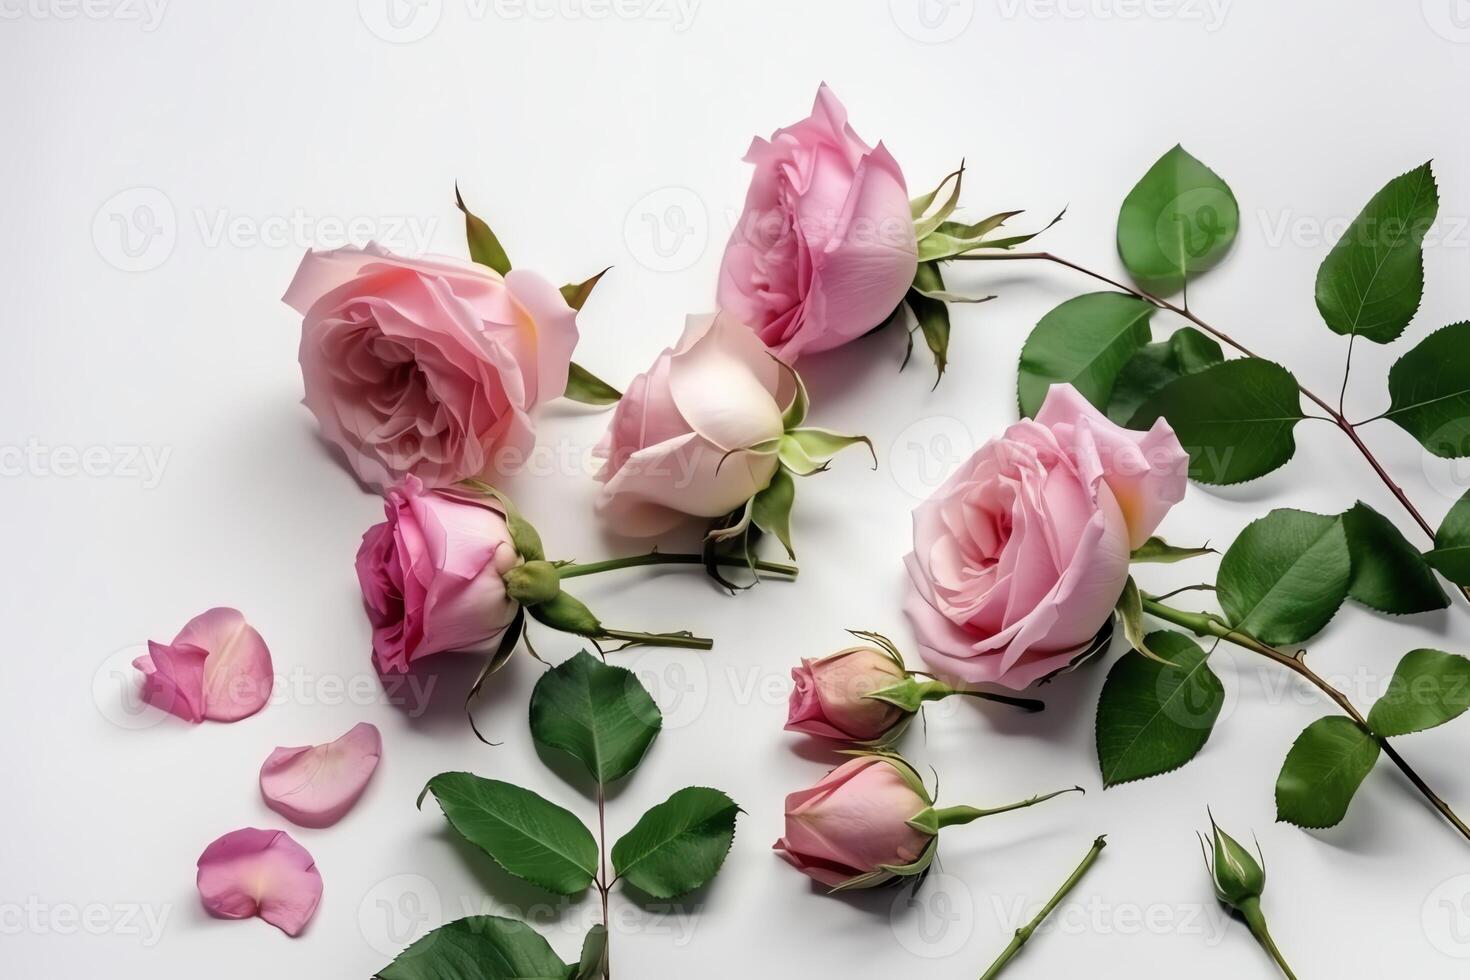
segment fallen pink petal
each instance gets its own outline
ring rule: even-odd
[[[133,666],[144,674],[143,699],[153,706],[193,723],[200,723],[204,717],[204,675],[207,652],[187,644],[164,645],[150,641],[148,654],[133,660]]]
[[[145,674],[143,698],[158,708],[195,723],[206,719],[230,723],[253,715],[268,703],[274,684],[273,662],[265,642],[238,610],[218,606],[195,617],[185,625],[170,645],[149,642],[149,654],[134,660],[134,666]]]
[[[293,937],[299,935],[316,912],[324,887],[312,855],[283,831],[245,828],[224,835],[208,846],[199,859],[197,885],[204,908],[215,918],[242,919],[257,916]]]
[[[276,748],[263,764],[260,774],[260,788],[268,806],[298,825],[311,828],[324,828],[337,823],[359,800],[378,765],[382,750],[381,734],[373,724],[359,723],[336,741],[314,746]]]

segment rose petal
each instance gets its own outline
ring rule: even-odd
[[[260,786],[267,805],[300,826],[323,829],[337,822],[354,806],[364,791],[380,760],[382,745],[380,730],[368,723],[360,723],[334,742],[313,746],[276,748],[261,767]]]
[[[678,350],[671,360],[669,383],[673,399],[686,422],[705,439],[724,451],[746,448],[781,436],[784,427],[776,400],[782,371],[758,337],[731,317],[717,315],[707,323],[703,317],[691,317]]]
[[[270,653],[259,633],[246,623],[243,614],[232,608],[219,607],[208,610],[188,622],[174,640],[174,645],[188,644],[209,652],[204,667],[204,717],[223,722],[236,721],[257,713],[268,702],[273,687],[274,675]]]
[[[204,717],[204,675],[207,652],[195,646],[184,644],[164,645],[149,641],[149,654],[136,659],[132,665],[144,673],[143,698],[155,707],[193,723],[200,723]]]
[[[239,919],[257,916],[291,936],[299,935],[316,912],[323,889],[322,879],[310,854],[283,831],[247,828],[228,833],[210,844],[198,860],[197,885],[204,907],[213,917]]]

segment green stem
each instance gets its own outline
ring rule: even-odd
[[[1056,907],[1076,886],[1095,861],[1106,844],[1105,835],[1098,837],[1082,861],[1046,904],[1028,924],[1018,929],[1009,944],[985,973],[980,980],[993,980],[1019,951]]]
[[[1218,616],[1206,613],[1189,612],[1165,605],[1155,597],[1144,595],[1142,599],[1143,611],[1157,618],[1185,628],[1200,636],[1216,637],[1267,658],[1304,678],[1327,696],[1366,733],[1376,741],[1386,756],[1399,768],[1415,787],[1463,837],[1470,841],[1470,828],[1455,813],[1446,802],[1433,791],[1392,745],[1388,739],[1373,732],[1364,717],[1346,696],[1308,666],[1303,659],[1266,644],[1248,633],[1231,626]]]
[[[1022,698],[985,691],[955,688],[943,682],[930,680],[916,685],[921,701],[937,701],[953,695],[965,696],[1009,705],[1033,712],[1043,711],[1046,703],[1037,699]]]
[[[713,643],[711,639],[697,636],[686,632],[668,634],[648,633],[610,629],[603,627],[601,635],[597,638],[620,641],[630,645],[668,647],[690,649],[707,650],[712,649]]]
[[[1240,910],[1252,934],[1281,970],[1288,980],[1297,980],[1296,976],[1289,966],[1269,933],[1263,913],[1261,912],[1258,899],[1249,899],[1241,903]]]
[[[938,828],[967,824],[979,818],[1030,807],[1070,792],[1086,792],[1079,786],[1033,797],[1023,801],[993,808],[983,809],[966,806],[958,806],[934,808],[934,814]]]
[[[645,554],[595,562],[567,564],[558,567],[559,577],[563,579],[590,575],[624,568],[657,565],[702,565],[706,564],[704,555],[688,553],[662,553],[656,551]],[[758,571],[797,577],[798,569],[795,565],[765,561],[748,562],[741,557],[731,556],[717,559],[718,564],[733,567],[753,567]]]

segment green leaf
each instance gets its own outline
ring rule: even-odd
[[[1405,655],[1398,665],[1386,692],[1373,706],[1368,717],[1369,727],[1380,736],[1391,737],[1422,731],[1451,721],[1470,709],[1470,661],[1464,657],[1431,649],[1416,649]]]
[[[573,980],[602,980],[607,971],[608,957],[608,937],[606,928],[600,923],[592,926],[585,937],[579,962],[574,974]]]
[[[638,765],[663,726],[660,711],[635,674],[624,668],[606,664],[584,651],[542,675],[535,686],[530,701],[530,730],[537,744],[566,752],[581,761],[591,776],[604,786],[626,775]]]
[[[580,311],[596,286],[611,267],[607,267],[581,283],[573,283],[562,286],[560,292],[564,300],[573,310]]]
[[[1449,598],[1439,584],[1427,561],[1389,520],[1362,502],[1358,502],[1341,516],[1352,561],[1352,573],[1348,593],[1351,598],[1371,608],[1390,614],[1405,614],[1445,608],[1449,605]]]
[[[1448,579],[1458,585],[1470,585],[1470,492],[1467,492],[1452,506],[1436,532],[1433,550],[1424,555],[1427,562]]]
[[[1340,335],[1358,334],[1378,343],[1387,343],[1399,337],[1415,315],[1422,299],[1424,279],[1422,242],[1438,211],[1438,194],[1429,162],[1385,184],[1356,217],[1319,267],[1315,291],[1317,307],[1328,327]]]
[[[1255,357],[1226,361],[1168,383],[1149,398],[1129,422],[1129,428],[1146,429],[1161,417],[1167,418],[1190,457],[1190,476],[1203,484],[1228,485],[1258,478],[1285,464],[1295,453],[1293,426],[1303,418],[1296,380],[1284,367]]]
[[[550,891],[573,896],[585,890],[595,877],[599,850],[593,835],[574,814],[530,791],[515,785],[462,772],[447,772],[432,777],[418,801],[421,807],[424,796],[432,792],[453,828],[469,842],[479,847],[506,871]]]
[[[618,402],[621,397],[621,392],[573,361],[569,366],[568,379],[564,394],[566,398],[581,403],[596,406],[604,406]]]
[[[507,254],[496,236],[487,223],[470,211],[467,207],[456,184],[455,190],[456,204],[465,216],[468,250],[473,261],[495,270],[503,276],[510,271],[512,266]]]
[[[1411,434],[1430,453],[1443,458],[1462,458],[1470,455],[1470,321],[1463,321],[1442,328],[1426,337],[1390,368],[1388,382],[1391,406],[1384,416]]]
[[[1172,663],[1165,664],[1139,656],[1123,655],[1110,671],[1100,696],[1096,726],[1096,742],[1102,778],[1107,787],[1172,771],[1190,761],[1206,743],[1225,699],[1220,679],[1208,667],[1206,655],[1192,639],[1178,632],[1163,630],[1148,634],[1147,645]]]
[[[945,285],[937,263],[919,263],[914,280],[914,288],[907,293],[907,304],[912,311],[927,345],[934,357],[936,369],[936,387],[947,366],[947,352],[950,335],[950,321],[948,307],[944,301],[926,294],[944,292]]]
[[[717,790],[699,787],[689,787],[678,791],[666,801],[648,810],[631,830],[613,845],[611,857],[615,873],[649,896],[660,899],[673,898],[703,885],[713,878],[722,865],[733,841],[736,819],[741,810],[728,796]]]
[[[381,980],[570,980],[573,968],[561,961],[544,938],[525,923],[504,917],[481,915],[464,918],[437,928],[404,950],[391,964],[374,975]]]
[[[1247,526],[1222,556],[1217,577],[1217,597],[1231,625],[1250,633],[1269,645],[1299,643],[1316,634],[1327,624],[1346,598],[1352,574],[1352,564],[1343,522],[1339,518],[1290,509],[1277,509]]]
[[[1328,828],[1341,822],[1357,789],[1376,763],[1380,751],[1378,743],[1351,719],[1343,716],[1328,716],[1309,725],[1295,741],[1284,762],[1276,783],[1277,819],[1305,828]]]
[[[1021,415],[1029,418],[1037,413],[1052,383],[1070,383],[1095,406],[1106,407],[1122,367],[1150,340],[1149,321],[1156,307],[1139,299],[1119,293],[1101,292],[1086,294],[1064,302],[1045,315],[1029,335],[1022,350],[1018,375],[1018,398]]]
[[[1142,404],[1163,386],[1184,375],[1198,372],[1221,362],[1224,357],[1220,345],[1207,335],[1192,327],[1182,327],[1166,340],[1145,345],[1128,360],[1117,377],[1107,409],[1108,417],[1118,424],[1126,426]]]
[[[789,470],[784,467],[778,467],[769,484],[752,499],[752,521],[763,531],[775,535],[782,544],[790,558],[795,559],[791,530],[791,515],[795,494],[795,483]]]
[[[1146,563],[1174,563],[1214,552],[1209,546],[1198,547],[1183,547],[1171,545],[1160,537],[1154,536],[1148,538],[1142,545],[1132,551],[1130,558],[1131,562]]]
[[[1168,295],[1182,290],[1187,280],[1212,267],[1222,258],[1234,240],[1239,226],[1238,204],[1228,185],[1207,167],[1176,144],[1157,161],[1125,198],[1119,214],[1117,235],[1119,253],[1131,276],[1153,292]]]

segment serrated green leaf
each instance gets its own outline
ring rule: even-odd
[[[577,402],[594,406],[603,406],[619,402],[622,393],[573,361],[569,366],[567,385],[564,392],[564,397]]]
[[[1341,516],[1353,565],[1348,596],[1376,610],[1392,614],[1405,614],[1445,608],[1449,605],[1449,598],[1439,584],[1427,561],[1388,519],[1363,503],[1359,502]]]
[[[421,796],[433,793],[453,828],[464,838],[481,849],[506,871],[557,894],[574,895],[584,891],[595,877],[598,860],[598,844],[591,833],[574,814],[531,791],[515,785],[462,772],[448,772],[432,777]]]
[[[1353,221],[1319,267],[1315,291],[1317,307],[1328,327],[1338,334],[1362,336],[1377,343],[1387,343],[1399,337],[1415,315],[1422,299],[1424,279],[1422,242],[1438,211],[1438,194],[1429,162],[1390,181],[1375,195]]]
[[[1430,453],[1443,458],[1462,458],[1470,455],[1470,321],[1463,321],[1442,328],[1426,337],[1390,368],[1388,380],[1391,406],[1383,416],[1407,431]]]
[[[1224,693],[1219,679],[1208,666],[1206,655],[1192,639],[1176,631],[1160,630],[1146,636],[1149,647],[1171,662],[1167,665],[1141,656],[1124,655],[1115,663],[1103,687],[1098,706],[1096,742],[1103,783],[1107,787],[1168,772],[1189,762],[1204,746],[1223,705]]]
[[[468,248],[472,261],[491,268],[503,276],[511,270],[511,263],[505,250],[488,224],[468,209],[456,184],[455,191],[456,205],[465,217]]]
[[[1130,358],[1117,376],[1107,408],[1107,416],[1118,424],[1126,426],[1145,401],[1166,384],[1184,375],[1198,372],[1221,362],[1225,358],[1220,345],[1209,336],[1192,327],[1181,327],[1166,340],[1145,345]]]
[[[763,531],[775,535],[782,544],[790,558],[795,559],[791,530],[791,516],[795,494],[795,483],[789,470],[779,466],[766,488],[758,493],[753,499],[751,516],[753,523]]]
[[[1217,596],[1230,624],[1269,644],[1299,643],[1316,634],[1328,623],[1347,596],[1353,566],[1341,519],[1292,509],[1277,509],[1246,526],[1222,557],[1217,577]]]
[[[1369,727],[1380,736],[1391,737],[1422,731],[1451,721],[1470,709],[1470,660],[1462,656],[1431,649],[1416,649],[1405,655],[1399,663],[1384,695],[1375,703],[1368,716]]]
[[[482,915],[464,918],[437,928],[404,950],[391,964],[374,975],[381,980],[569,980],[574,969],[561,960],[542,936],[529,926],[516,920],[497,916]]]
[[[713,878],[722,865],[733,841],[736,819],[741,810],[728,796],[717,790],[700,787],[689,787],[678,791],[666,801],[648,810],[631,830],[613,845],[611,857],[615,873],[649,896],[661,899],[673,898],[703,885]]]
[[[584,651],[542,675],[533,691],[529,706],[531,732],[535,741],[543,746],[564,751],[581,761],[591,776],[604,786],[628,774],[639,764],[661,729],[663,719],[657,706],[635,674],[624,668],[606,664]]]
[[[1376,763],[1380,749],[1374,738],[1346,716],[1329,716],[1312,723],[1304,730],[1291,747],[1278,777],[1275,790],[1278,819],[1305,828],[1327,828],[1341,822],[1356,791]]]
[[[1120,210],[1117,229],[1118,251],[1131,276],[1152,291],[1166,296],[1182,289],[1187,280],[1217,264],[1231,246],[1239,227],[1239,211],[1235,197],[1224,180],[1177,144],[1162,156],[1127,195]]]
[[[1277,364],[1255,358],[1245,358],[1223,362],[1171,382],[1155,392],[1129,421],[1129,428],[1146,429],[1162,416],[1169,421],[1190,458],[1190,477],[1205,484],[1228,485],[1258,478],[1284,465],[1295,453],[1293,428],[1302,418],[1298,385],[1290,372]]]
[[[938,263],[919,263],[914,280],[914,288],[907,293],[907,303],[934,358],[936,369],[936,385],[946,369],[948,361],[947,354],[950,336],[950,320],[948,308],[944,301],[926,294],[944,292],[945,286]]]
[[[579,962],[574,975],[574,980],[602,980],[607,971],[608,955],[608,937],[606,928],[600,923],[592,926],[585,937]]]
[[[1453,583],[1463,586],[1470,585],[1470,492],[1467,492],[1452,506],[1436,532],[1433,550],[1424,555],[1427,562]]]
[[[1018,402],[1022,416],[1035,416],[1052,384],[1071,384],[1094,405],[1106,408],[1118,375],[1125,365],[1150,339],[1149,321],[1156,308],[1147,302],[1119,293],[1101,292],[1086,294],[1064,302],[1046,314],[1028,336],[1022,350],[1018,374]]]
[[[1182,547],[1172,545],[1160,537],[1154,536],[1149,538],[1141,545],[1132,551],[1130,558],[1131,562],[1146,563],[1161,563],[1170,564],[1211,553],[1215,550],[1207,546],[1199,547]]]

